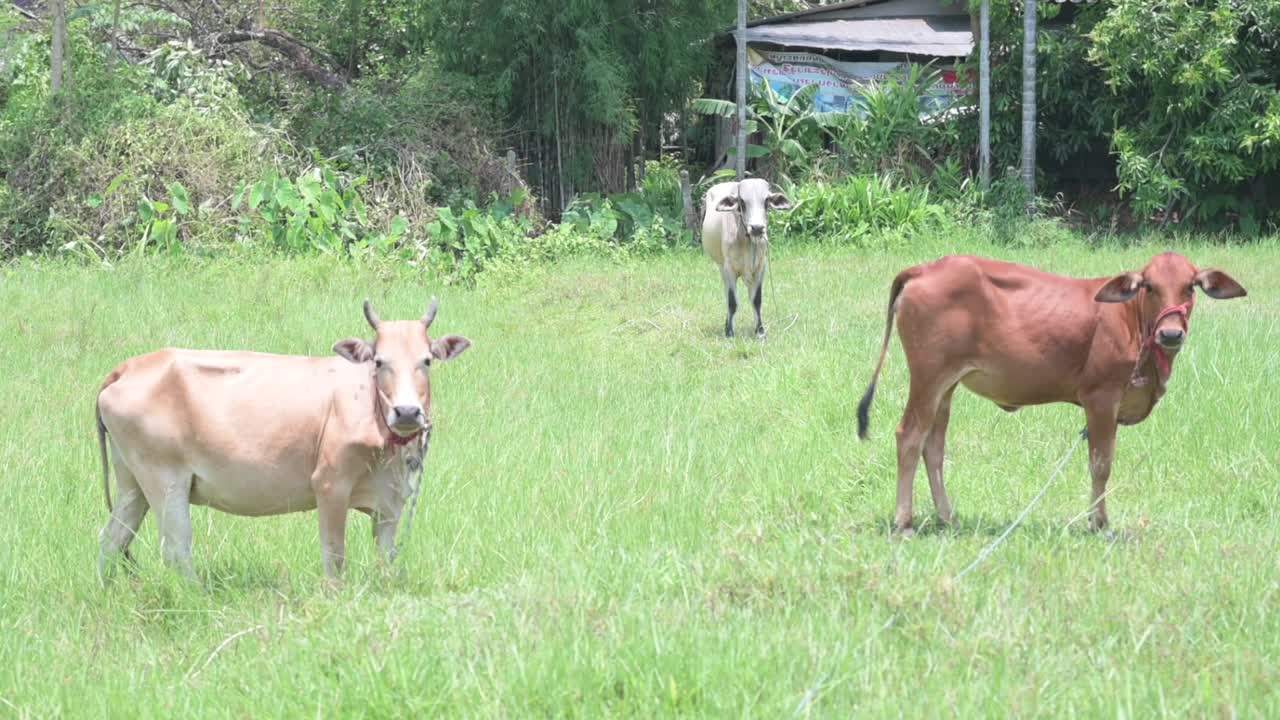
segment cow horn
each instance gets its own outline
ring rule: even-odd
[[[369,300],[365,299],[363,306],[363,311],[367,321],[374,330],[377,331],[381,323],[380,319],[374,310]]]
[[[438,311],[439,302],[437,298],[433,297],[428,309],[422,318],[422,322],[426,328],[429,328],[435,318]]]

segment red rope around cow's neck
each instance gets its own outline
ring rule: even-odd
[[[417,439],[421,434],[422,430],[418,430],[411,435],[405,436],[399,435],[393,431],[389,431],[388,440],[387,440],[389,447],[402,447]]]
[[[1171,315],[1180,315],[1184,333],[1188,330],[1188,316],[1191,306],[1191,302],[1166,307],[1157,315],[1151,326],[1151,331],[1143,342],[1142,350],[1150,350],[1156,359],[1159,375],[1158,379],[1162,386],[1171,374],[1171,361],[1164,349],[1157,341],[1158,326],[1162,320]]]

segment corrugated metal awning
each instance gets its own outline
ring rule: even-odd
[[[927,18],[872,18],[860,20],[834,20],[807,22],[794,22],[754,26],[746,29],[747,42],[764,42],[793,47],[858,51],[882,51],[948,57],[965,57],[972,52],[974,41],[967,18],[938,16]]]

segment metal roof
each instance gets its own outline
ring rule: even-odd
[[[846,0],[844,1],[814,6],[807,9],[791,12],[754,20],[747,23],[747,27],[785,22],[813,15],[823,14],[847,9],[858,8],[888,3],[901,2],[901,0]],[[1058,4],[1091,4],[1099,0],[1051,0]],[[954,9],[957,14],[966,14],[961,4],[957,3],[947,10]],[[730,35],[734,30],[730,29]]]
[[[930,18],[880,18],[860,20],[834,20],[750,26],[745,33],[748,42],[766,42],[784,46],[857,51],[884,51],[946,57],[961,57],[969,55],[973,48],[973,37],[967,17],[939,17]]]
[[[880,51],[946,57],[965,57],[973,51],[974,41],[970,18],[964,6],[959,3],[945,5],[939,0],[847,0],[752,21],[747,24],[746,38],[748,42],[768,43],[790,47],[858,51]],[[1050,0],[1056,3],[1087,4],[1097,0]],[[737,33],[731,29],[727,34],[731,38]]]

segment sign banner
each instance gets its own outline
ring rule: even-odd
[[[748,61],[751,83],[769,82],[775,92],[784,100],[800,89],[813,84],[820,86],[813,104],[817,112],[864,113],[858,100],[861,88],[884,81],[894,73],[908,71],[908,62],[849,62],[834,60],[816,53],[763,51],[748,47]],[[953,66],[936,66],[940,72],[941,78],[921,99],[921,116],[926,117],[946,110],[973,92],[973,78],[960,76]]]

